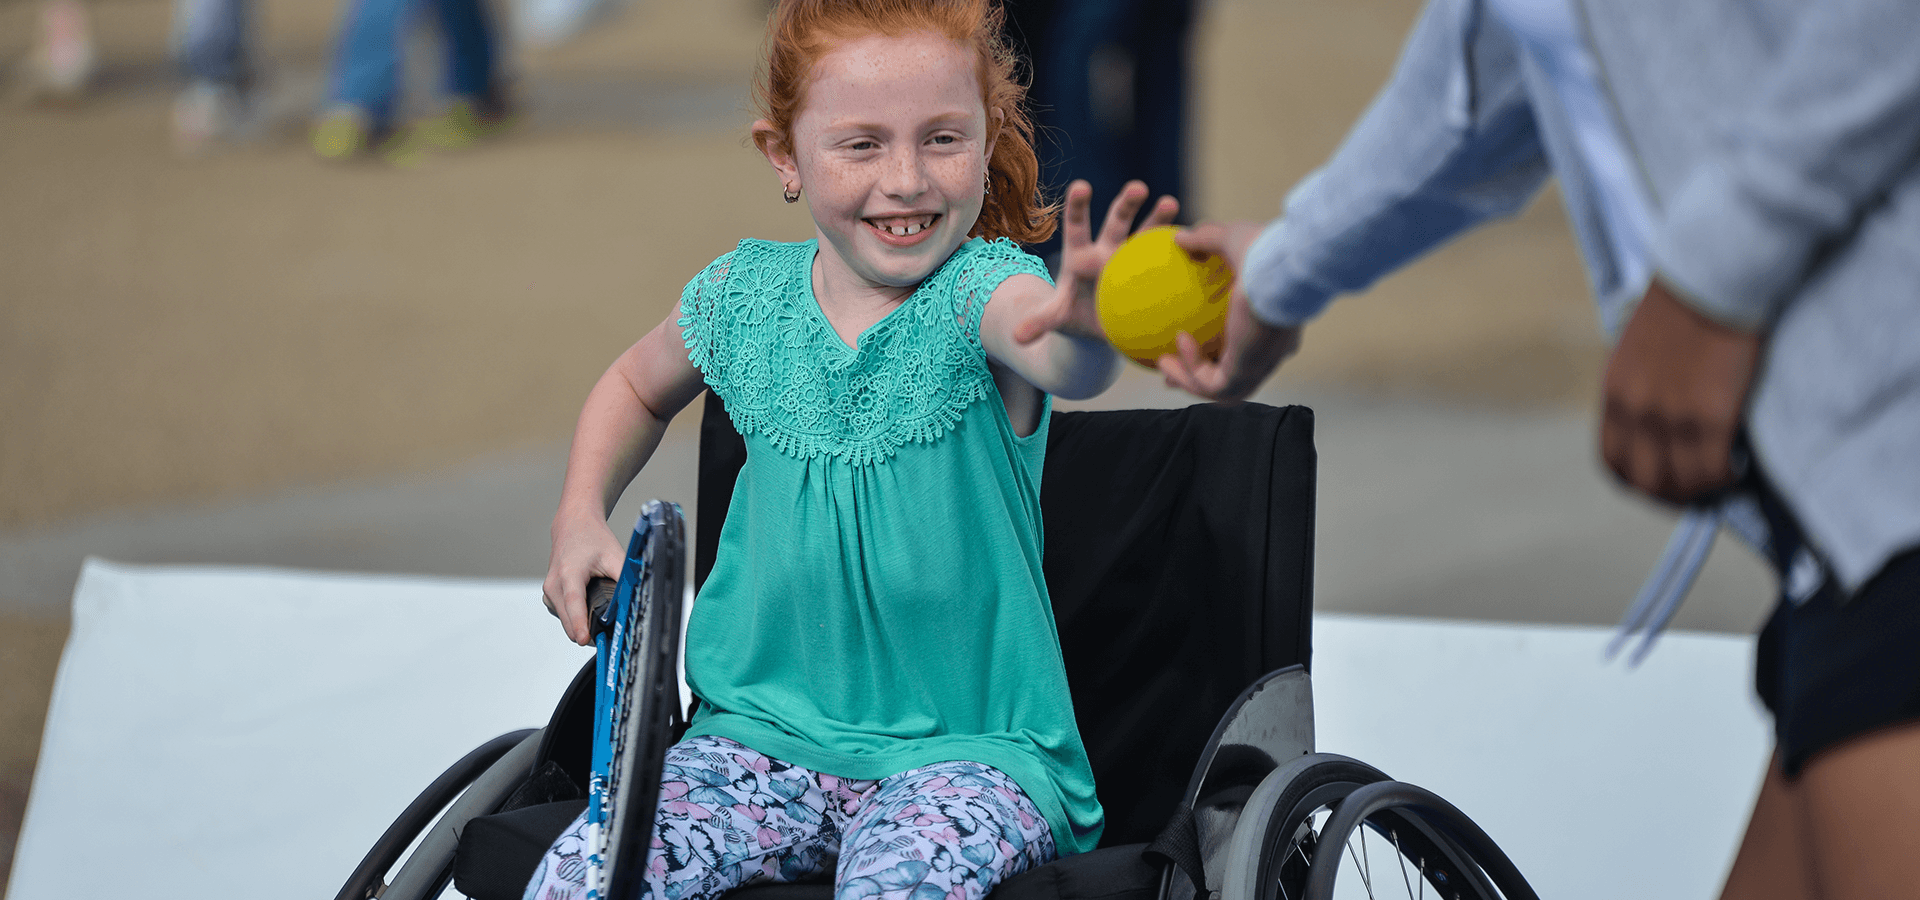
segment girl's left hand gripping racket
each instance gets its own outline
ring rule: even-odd
[[[590,624],[595,636],[598,674],[586,834],[588,849],[587,897],[591,900],[633,897],[649,855],[664,755],[680,720],[677,672],[685,574],[684,523],[679,505],[656,500],[646,503],[628,545],[625,564],[617,584],[598,578],[589,588]]]

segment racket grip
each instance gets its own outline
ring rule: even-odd
[[[589,611],[590,622],[599,620],[612,602],[616,594],[617,582],[613,579],[597,576],[589,580],[587,591],[587,603]]]

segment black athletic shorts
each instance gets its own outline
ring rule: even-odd
[[[1757,641],[1755,686],[1761,699],[1774,716],[1777,746],[1788,778],[1796,777],[1811,757],[1844,741],[1886,727],[1920,720],[1920,547],[1895,557],[1855,595],[1846,596],[1831,576],[1804,603],[1795,604],[1784,594]],[[1797,524],[1774,493],[1762,487],[1760,500],[1772,533],[1772,562],[1782,581],[1803,540]]]

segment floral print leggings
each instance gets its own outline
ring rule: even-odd
[[[751,883],[796,881],[832,872],[837,900],[979,900],[1005,878],[1052,860],[1057,853],[1049,828],[1033,803],[1005,773],[981,764],[955,761],[937,763],[879,780],[851,780],[814,772],[770,758],[729,739],[701,735],[672,746],[665,756],[659,811],[640,900],[711,900],[727,890]],[[522,900],[577,900],[585,895],[584,812],[546,853]]]

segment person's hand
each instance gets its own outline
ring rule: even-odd
[[[1600,446],[1606,465],[1624,482],[1639,492],[1670,503],[1684,504],[1731,486],[1739,473],[1733,472],[1732,449],[1759,358],[1763,336],[1716,323],[1683,303],[1656,279],[1626,326],[1608,361],[1604,379]]]
[[[1091,188],[1087,182],[1078,179],[1068,187],[1062,228],[1062,260],[1053,299],[1016,327],[1013,338],[1021,344],[1029,344],[1051,331],[1106,340],[1098,319],[1093,290],[1103,269],[1115,250],[1129,235],[1128,228],[1148,195],[1148,187],[1138,180],[1128,182],[1111,204],[1097,238],[1090,234],[1089,215]],[[1140,226],[1140,230],[1170,224],[1179,210],[1178,202],[1171,196],[1162,196]]]
[[[560,620],[567,637],[577,644],[590,645],[592,640],[588,619],[586,587],[591,577],[598,576],[618,579],[624,563],[624,550],[603,519],[587,515],[569,515],[563,512],[554,521],[548,572],[542,586],[542,601]]]
[[[1239,278],[1249,248],[1264,226],[1261,222],[1242,221],[1226,223],[1207,223],[1180,232],[1175,243],[1196,256],[1221,256],[1235,275],[1219,359],[1207,360],[1198,342],[1188,333],[1177,336],[1178,354],[1162,355],[1157,364],[1167,384],[1205,399],[1236,402],[1252,394],[1282,361],[1297,351],[1300,341],[1300,328],[1268,325],[1253,314]]]

